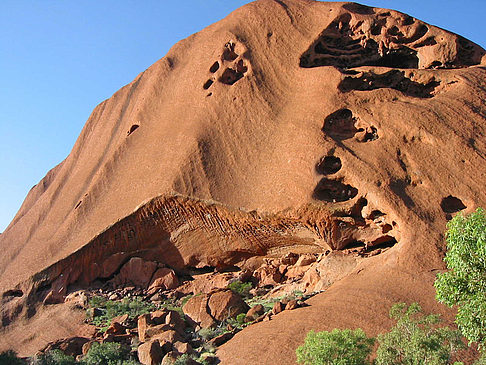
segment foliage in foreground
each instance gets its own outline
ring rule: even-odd
[[[375,361],[371,362],[369,358],[375,339],[367,337],[361,329],[351,330],[347,329],[343,330],[335,329],[330,332],[318,332],[310,331],[305,339],[305,343],[296,350],[298,362],[307,365],[327,364],[331,365],[365,365],[369,364],[384,365],[441,365],[452,364],[452,357],[457,350],[464,347],[460,332],[446,327],[440,327],[440,317],[436,315],[424,315],[420,306],[416,302],[408,306],[404,303],[397,303],[390,309],[390,317],[396,321],[395,326],[388,332],[378,336],[378,347]]]
[[[456,215],[447,225],[446,240],[448,250],[444,259],[449,270],[448,272],[438,274],[435,283],[438,301],[450,306],[458,306],[456,322],[463,335],[471,342],[477,342],[480,348],[486,348],[486,212],[479,207],[475,212],[466,217],[461,214]]]
[[[396,325],[387,333],[382,334],[378,336],[379,346],[376,353],[377,357],[375,363],[378,365],[391,365],[400,364],[413,365],[417,364],[432,365],[452,364],[452,355],[459,349],[464,347],[460,332],[446,327],[439,327],[440,321],[439,315],[424,315],[420,306],[416,303],[411,304],[408,308],[405,303],[398,303],[393,306],[390,311],[390,317],[397,321]]]
[[[77,363],[74,358],[65,354],[60,350],[52,350],[38,356],[34,360],[34,365],[73,365]]]
[[[8,351],[1,352],[0,355],[0,365],[25,365],[25,362],[17,356],[17,353],[11,350],[6,350]]]
[[[86,365],[127,365],[133,363],[129,357],[129,349],[124,347],[117,343],[94,343],[91,347],[82,361],[81,364]]]
[[[298,364],[299,363],[306,365],[361,365],[370,364],[368,358],[371,352],[373,344],[375,340],[367,337],[363,330],[359,329],[353,330],[347,329],[343,330],[335,329],[330,332],[326,331],[320,332],[309,331],[305,340],[305,343],[296,350]]]

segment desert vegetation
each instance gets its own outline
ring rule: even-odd
[[[449,364],[460,365],[455,356],[457,351],[466,347],[463,338],[469,340],[469,345],[476,344],[483,353],[474,365],[486,364],[485,346],[486,341],[486,215],[483,209],[479,208],[468,216],[458,214],[448,223],[446,232],[447,252],[444,259],[449,271],[438,274],[435,283],[438,301],[448,305],[458,307],[456,322],[459,330],[441,325],[440,315],[424,314],[418,303],[407,304],[398,302],[390,309],[390,316],[396,323],[389,331],[378,335],[376,339],[367,337],[361,329],[352,330],[348,329],[317,332],[309,331],[304,343],[296,351],[298,362],[305,365],[330,364],[337,365],[361,365],[372,364],[376,365],[423,364],[438,365]],[[372,347],[377,342],[375,358],[371,361]]]
[[[226,278],[227,284],[221,288],[202,291],[194,288],[198,281],[182,283],[191,287],[187,291],[169,290],[145,290],[133,287],[99,289],[83,292],[76,297],[79,303],[85,302],[86,321],[97,328],[97,337],[84,341],[82,355],[67,353],[54,345],[45,349],[32,358],[19,358],[14,351],[0,353],[0,364],[73,365],[128,365],[152,363],[177,364],[212,364],[218,361],[215,354],[217,347],[229,340],[239,331],[259,321],[268,320],[282,311],[306,305],[305,301],[314,294],[297,290],[282,290],[285,286],[268,285],[268,278],[257,280],[247,273],[235,275],[225,273],[220,274],[203,274],[213,278]],[[424,313],[418,303],[397,303],[391,307],[389,315],[395,323],[389,331],[379,334],[376,338],[370,337],[361,329],[337,329],[320,332],[309,331],[304,343],[296,349],[297,362],[306,365],[328,364],[339,365],[392,365],[397,364],[460,365],[458,351],[466,347],[466,340],[484,350],[485,340],[484,294],[486,266],[486,216],[482,208],[467,216],[458,214],[448,223],[446,237],[448,251],[444,258],[448,271],[438,274],[435,284],[438,300],[450,306],[458,306],[457,322],[459,330],[443,325],[439,315]],[[310,256],[292,257],[291,263],[303,262],[304,266],[316,261]],[[198,312],[201,305],[208,307],[208,314]],[[486,357],[482,356],[474,365],[486,363]]]

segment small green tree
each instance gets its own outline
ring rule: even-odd
[[[470,343],[477,342],[480,349],[484,349],[486,345],[486,215],[483,209],[479,208],[469,216],[457,215],[447,224],[446,241],[448,250],[444,259],[449,271],[437,275],[435,286],[438,300],[449,306],[458,306],[456,322],[460,330]]]
[[[296,351],[298,363],[306,365],[365,365],[370,364],[368,358],[375,340],[367,337],[363,330],[359,329],[353,330],[347,329],[343,330],[335,329],[330,332],[327,331],[319,332],[310,331],[307,335],[305,342],[302,346],[298,347]]]
[[[398,303],[393,306],[390,311],[390,317],[398,322],[388,333],[380,334],[378,337],[379,346],[377,350],[375,364],[380,365],[440,365],[451,364],[452,355],[460,348],[464,347],[461,338],[460,332],[446,327],[439,327],[440,319],[439,315],[424,315],[420,306],[416,303],[411,304],[408,308],[405,303]]]

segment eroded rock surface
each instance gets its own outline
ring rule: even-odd
[[[450,312],[435,307],[433,283],[435,272],[443,268],[443,234],[447,220],[459,211],[467,213],[486,203],[484,192],[486,145],[486,63],[485,50],[459,36],[398,12],[355,4],[289,0],[260,0],[245,6],[222,21],[176,44],[167,55],[93,110],[70,155],[31,190],[13,221],[0,238],[1,348],[34,351],[57,339],[79,336],[83,325],[50,320],[57,312],[68,318],[66,307],[84,306],[85,298],[71,294],[80,289],[122,286],[110,293],[116,301],[133,292],[157,298],[195,270],[205,270],[206,279],[180,285],[180,293],[201,293],[190,306],[209,327],[216,320],[208,309],[210,292],[224,289],[234,277],[213,271],[238,270],[251,273],[256,281],[273,286],[276,294],[287,290],[326,291],[310,299],[311,306],[290,311],[294,304],[281,303],[274,309],[280,313],[234,335],[217,351],[224,364],[271,363],[277,357],[294,364],[294,351],[309,330],[361,327],[373,335],[387,327],[387,313],[392,301],[418,301],[427,310]],[[175,329],[140,351],[146,362],[157,361],[162,356],[158,348],[180,335]],[[176,351],[172,348],[163,351],[163,361],[170,362]],[[27,333],[42,331],[47,322],[50,328],[44,339]],[[115,334],[121,327],[114,325],[111,336],[128,336]],[[239,361],[234,354],[245,354]]]

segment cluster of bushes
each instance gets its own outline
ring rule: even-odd
[[[451,364],[452,358],[456,351],[465,347],[462,341],[461,332],[445,327],[439,327],[440,319],[438,315],[424,315],[419,304],[415,303],[408,306],[404,303],[394,304],[390,311],[390,317],[396,321],[395,325],[389,332],[381,334],[376,338],[367,337],[363,330],[359,329],[353,330],[347,329],[343,330],[335,329],[330,332],[325,331],[316,333],[311,331],[307,336],[304,344],[296,350],[298,362],[307,365],[327,364],[331,365],[376,365],[421,364],[438,365]],[[378,344],[374,361],[370,361],[373,345]]]
[[[65,354],[60,350],[53,350],[37,356],[32,359],[26,360],[19,358],[15,352],[11,351],[7,351],[0,354],[0,365],[27,365],[28,363],[34,365],[141,365],[138,361],[130,357],[130,353],[129,349],[117,343],[94,343],[88,352],[80,361],[76,361],[73,357]]]
[[[390,311],[390,317],[397,322],[389,332],[379,335],[376,339],[367,337],[363,330],[335,329],[330,332],[309,332],[303,345],[296,350],[298,362],[307,365],[401,365],[443,365],[448,364],[461,365],[461,362],[453,362],[453,358],[459,349],[466,347],[463,341],[463,336],[469,341],[469,345],[476,343],[482,355],[475,365],[486,365],[486,213],[480,208],[466,217],[460,214],[453,218],[448,224],[448,229],[446,233],[447,253],[444,260],[449,270],[438,275],[435,284],[438,301],[450,306],[457,306],[458,310],[456,320],[459,330],[455,330],[444,326],[440,327],[440,317],[436,315],[424,315],[417,302],[408,306],[404,303],[395,304]],[[373,348],[377,342],[377,347],[374,360],[370,360]]]
[[[112,319],[121,315],[128,314],[129,318],[133,319],[142,314],[148,313],[155,309],[155,305],[149,302],[143,301],[140,297],[126,298],[120,301],[112,301],[100,296],[95,296],[90,299],[89,304],[88,315],[95,326],[99,327],[103,330],[106,330],[110,324]]]

